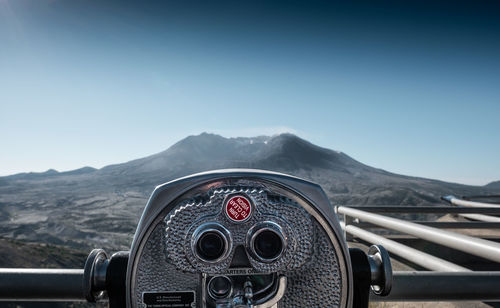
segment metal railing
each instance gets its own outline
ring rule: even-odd
[[[388,238],[387,234],[383,235],[368,231],[367,229],[383,229],[395,231],[426,241],[454,249],[498,263],[500,268],[500,243],[493,241],[449,231],[442,230],[447,228],[460,229],[500,229],[500,218],[492,215],[500,215],[500,205],[463,200],[453,197],[442,198],[454,206],[419,207],[397,206],[369,206],[357,207],[337,206],[336,211],[344,216],[344,221],[341,225],[348,239],[356,239],[373,244],[381,244],[392,254],[430,271],[422,271],[394,272],[393,279],[393,289],[388,297],[380,297],[373,295],[371,300],[384,301],[448,301],[465,300],[500,301],[500,271],[493,271],[475,272],[465,267],[408,246]],[[464,221],[410,221],[388,216],[390,214],[453,214],[461,217]],[[463,218],[471,219],[479,221],[468,221]]]
[[[446,231],[436,228],[421,225],[407,221],[395,218],[377,214],[343,206],[338,206],[336,212],[393,230],[412,235],[422,239],[455,249],[478,256],[500,263],[500,243],[469,236],[453,232]]]
[[[500,205],[482,202],[473,201],[465,200],[460,199],[451,195],[442,197],[442,201],[443,200],[453,205],[457,206],[461,206],[477,208],[484,207],[496,208],[500,208]],[[460,213],[459,216],[469,219],[485,222],[500,222],[500,217],[493,216],[481,214],[472,214]]]
[[[453,205],[459,206],[474,207],[483,207],[500,208],[500,205],[484,202],[480,202],[460,199],[452,195],[448,195],[441,198],[443,200]]]
[[[380,297],[372,294],[370,299],[376,301],[472,301],[495,302],[500,301],[500,272],[441,272],[406,271],[402,272],[394,272],[392,288],[390,294],[386,297]]]
[[[84,269],[30,269],[14,268],[8,269],[4,268],[0,268],[0,299],[3,301],[69,301],[85,301],[83,285]]]
[[[451,272],[470,271],[469,269],[444,260],[394,241],[352,225],[345,225],[345,223],[340,223],[344,231],[357,237],[367,242],[380,244],[389,252],[404,258],[407,259],[411,259],[414,263],[431,270],[438,271]]]

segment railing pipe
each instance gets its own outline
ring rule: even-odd
[[[487,215],[479,214],[458,214],[462,217],[467,218],[473,220],[485,222],[490,222],[499,223],[500,221],[500,217],[491,216]]]
[[[407,234],[413,235],[419,238],[446,246],[452,248],[496,262],[500,262],[500,244],[495,242],[468,236],[435,228],[420,225],[410,222],[394,218],[367,212],[343,206],[336,208],[339,213],[347,215],[378,225]]]
[[[500,229],[500,222],[495,222],[473,221],[413,221],[418,224],[437,228],[442,229]],[[384,227],[375,225],[365,222],[356,222],[351,224],[363,229],[372,228],[382,228]]]
[[[451,195],[447,196],[445,196],[441,198],[443,200],[451,204],[458,206],[479,207],[483,207],[500,208],[500,204],[495,204],[482,202],[472,201],[463,200]]]
[[[500,215],[500,208],[488,206],[489,207],[479,207],[457,206],[348,206],[351,208],[358,209],[369,212],[378,213],[400,213],[409,214],[413,213],[420,214],[449,214],[472,213],[477,213],[493,215]]]
[[[0,301],[85,301],[83,289],[83,275],[84,271],[80,269],[34,269],[6,268],[0,268]]]
[[[466,272],[471,270],[466,268],[428,254],[386,238],[352,225],[346,225],[341,221],[341,226],[346,232],[372,244],[380,244],[387,250],[392,253],[423,267],[429,270],[447,272]]]
[[[481,301],[500,301],[500,272],[414,272],[394,272],[393,277],[393,284],[391,292],[387,297],[380,297],[372,294],[370,300],[381,301]]]
[[[500,205],[488,203],[480,202],[473,201],[463,200],[451,195],[447,196],[441,197],[441,199],[453,205],[458,206],[472,207],[477,208],[479,207],[500,208]],[[474,220],[488,222],[500,222],[500,217],[490,216],[482,214],[472,214],[460,213],[459,216],[467,218]]]

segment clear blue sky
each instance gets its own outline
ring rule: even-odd
[[[97,167],[126,161],[159,152],[188,135],[208,131],[231,137],[292,132],[321,146],[341,151],[366,164],[393,172],[477,185],[500,179],[500,5],[492,1],[405,1],[347,4],[316,2],[222,2],[170,1],[128,2],[124,1],[0,0],[0,175],[29,171],[66,170],[87,166]]]

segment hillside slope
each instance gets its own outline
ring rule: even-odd
[[[162,152],[125,163],[107,166],[99,170],[87,167],[67,172],[48,171],[43,173],[25,173],[0,178],[0,236],[28,241],[41,242],[87,249],[98,247],[113,249],[128,249],[137,222],[149,196],[156,185],[186,175],[203,171],[226,168],[251,168],[273,170],[305,178],[321,185],[334,204],[363,205],[401,204],[417,206],[440,203],[439,197],[446,194],[466,195],[491,194],[500,191],[496,188],[469,186],[395,174],[365,165],[340,152],[322,148],[291,134],[286,134],[270,137],[263,136],[252,138],[225,138],[217,135],[204,133],[197,136],[189,136]]]

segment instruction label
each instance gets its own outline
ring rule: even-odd
[[[188,308],[195,307],[195,291],[173,291],[171,292],[143,292],[143,302],[147,308],[181,308],[185,307]]]

